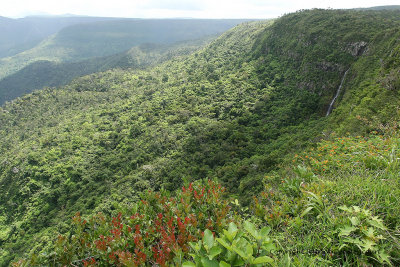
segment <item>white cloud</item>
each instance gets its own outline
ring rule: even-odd
[[[301,1],[295,0],[111,0],[61,0],[57,1],[51,0],[12,0],[14,1],[3,0],[1,4],[0,16],[19,17],[29,14],[36,13],[65,14],[67,13],[80,15],[103,16],[130,17],[187,17],[210,18],[269,18],[278,16],[301,9],[318,8],[343,8],[366,7],[384,5],[393,5],[400,4],[399,0],[338,0],[334,1],[322,0],[305,0]]]

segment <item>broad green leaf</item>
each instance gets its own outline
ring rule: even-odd
[[[189,243],[190,247],[197,252],[199,252],[201,248],[202,243],[200,239],[198,243],[190,242]]]
[[[376,238],[375,236],[375,232],[374,228],[370,227],[366,230],[361,231],[369,238],[371,239],[375,239]]]
[[[366,209],[362,209],[362,211],[363,215],[367,217],[371,216],[371,212],[370,211]]]
[[[271,230],[271,228],[269,227],[263,227],[260,232],[262,237],[265,239],[267,238]]]
[[[360,207],[356,206],[352,206],[352,207],[354,211],[354,212],[359,213],[360,213],[361,210]]]
[[[339,209],[344,211],[351,212],[352,212],[352,209],[348,207],[345,205],[338,207]]]
[[[229,233],[233,235],[237,235],[236,234],[238,231],[238,229],[235,223],[231,222],[230,224],[229,222],[228,231]]]
[[[382,240],[387,239],[381,235],[379,235],[375,237],[377,238],[375,239],[379,239]]]
[[[232,250],[227,250],[225,254],[224,252],[224,257],[225,261],[231,262],[235,260],[237,258],[237,254]]]
[[[214,238],[212,232],[208,229],[207,228],[204,232],[203,240],[203,244],[207,251],[213,247],[214,243]]]
[[[354,244],[360,248],[361,249],[362,244],[363,244],[361,240],[358,238],[352,238],[348,237],[343,240],[348,243]]]
[[[257,230],[256,229],[254,224],[248,221],[245,221],[244,224],[244,229],[253,236],[256,240],[260,240],[261,238],[261,237]]]
[[[232,250],[236,253],[241,257],[246,260],[248,259],[248,257],[246,253],[247,252],[242,251],[241,248],[239,248],[234,246],[233,245]]]
[[[276,250],[276,248],[274,244],[272,242],[271,240],[271,242],[267,242],[263,243],[262,247],[261,248],[266,251],[269,252]]]
[[[390,260],[390,256],[386,253],[384,252],[386,251],[383,250],[379,251],[379,253],[377,253],[378,259],[381,263],[386,263],[391,266],[392,264]]]
[[[233,241],[233,238],[232,237],[227,230],[223,229],[224,236],[231,242]]]
[[[351,217],[350,220],[353,226],[358,226],[360,222],[359,218],[357,217]]]
[[[232,246],[224,240],[220,238],[215,239],[223,246],[230,251],[234,251],[232,249]]]
[[[242,248],[240,249],[245,250],[246,246],[250,243],[244,238],[237,238],[233,241],[232,246],[238,247],[236,248]]]
[[[235,266],[243,266],[245,265],[245,261],[241,258],[240,257],[236,257],[236,258],[232,265]]]
[[[226,261],[222,261],[219,263],[219,267],[231,267],[231,265],[230,264],[225,262]]]
[[[252,257],[253,251],[253,249],[251,245],[246,239],[242,238],[238,239],[235,239],[233,243],[232,244],[232,248],[234,252],[244,259],[247,260]]]
[[[271,258],[267,256],[261,256],[263,257],[259,257],[255,259],[252,263],[253,264],[258,264],[271,263],[275,261]]]
[[[368,224],[382,230],[386,230],[387,228],[384,226],[383,221],[383,220],[376,216],[372,217],[370,217],[372,218],[367,220]]]
[[[228,227],[228,231],[224,230],[224,234],[228,239],[228,240],[232,242],[236,235],[238,231],[238,229],[236,225],[232,222],[231,222]]]
[[[375,251],[375,247],[376,243],[373,241],[369,239],[363,239],[362,242],[362,249],[363,253],[366,253],[368,251]]]
[[[216,246],[212,247],[209,251],[209,255],[208,255],[210,260],[212,260],[215,256],[219,255],[222,251],[222,248],[218,246]]]
[[[253,247],[249,242],[246,246],[246,250],[247,258],[249,258],[253,256]]]
[[[202,257],[201,260],[202,265],[203,263],[203,267],[219,267],[219,263],[215,260],[210,260],[205,257]]]
[[[192,262],[186,261],[188,262],[184,262],[182,265],[182,267],[196,267],[196,264]]]
[[[195,261],[196,265],[196,267],[200,267],[202,263],[201,262],[201,257],[199,255],[195,255],[197,256],[193,257]]]
[[[346,236],[350,235],[353,231],[357,230],[357,228],[352,226],[348,226],[348,225],[343,228],[338,229],[340,230],[339,237],[342,236]]]
[[[196,266],[201,266],[201,259],[199,255],[190,253],[188,254],[194,259],[195,265]]]

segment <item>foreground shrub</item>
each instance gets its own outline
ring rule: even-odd
[[[159,266],[182,265],[184,259],[188,257],[189,243],[201,240],[205,230],[210,231],[222,231],[234,218],[230,211],[229,201],[222,198],[225,189],[217,183],[212,181],[192,183],[178,191],[174,197],[169,196],[168,192],[164,191],[160,192],[148,191],[143,194],[143,199],[124,212],[110,218],[100,213],[86,219],[78,213],[72,219],[72,231],[65,235],[59,235],[54,244],[54,251],[46,255],[33,256],[28,260],[18,261],[14,266],[37,265],[75,265],[92,266],[96,265],[107,266],[113,265],[120,266],[138,266],[142,265],[151,266],[156,264]]]

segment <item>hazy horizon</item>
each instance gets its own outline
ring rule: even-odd
[[[193,0],[189,1],[179,0],[146,0],[138,1],[116,0],[112,1],[76,0],[64,1],[64,2],[44,0],[33,1],[25,0],[15,0],[17,1],[3,3],[0,12],[0,16],[11,18],[23,18],[29,16],[79,16],[102,17],[129,18],[182,18],[205,19],[234,19],[239,18],[258,19],[273,18],[302,9],[323,8],[341,9],[362,8],[366,8],[375,6],[398,5],[400,4],[398,0],[389,0],[385,1],[373,0],[357,0],[351,1],[339,0],[335,1],[317,0],[307,0],[300,2],[293,0],[239,0],[235,1],[221,0],[217,2],[209,0]]]

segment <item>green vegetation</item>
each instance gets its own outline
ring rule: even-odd
[[[42,40],[51,35],[54,34],[63,28],[71,25],[101,21],[111,20],[113,18],[81,17],[75,16],[73,17],[27,17],[19,19],[13,19],[2,17],[0,17],[0,28],[2,36],[0,43],[0,58],[12,56],[19,53],[32,48],[42,41]]]
[[[113,214],[108,216],[101,213],[83,219],[79,213],[73,217],[73,226],[68,234],[58,236],[52,248],[40,256],[18,261],[15,266],[44,265],[54,262],[87,266],[108,265],[138,266],[155,263],[162,266],[327,266],[398,265],[400,246],[398,237],[400,221],[398,217],[400,192],[397,188],[400,165],[399,135],[395,124],[391,129],[385,129],[385,136],[374,133],[368,136],[346,137],[332,137],[328,140],[323,140],[300,155],[294,155],[293,166],[265,176],[263,181],[264,189],[254,197],[249,209],[227,195],[224,188],[212,181],[199,181],[184,186],[173,194],[165,190],[159,192],[145,191],[141,196],[142,200],[125,204],[114,204],[115,209],[107,210]]]
[[[76,62],[91,58],[107,56],[125,51],[135,46],[148,43],[163,44],[170,44],[181,41],[198,39],[210,35],[219,34],[246,20],[235,19],[225,20],[195,20],[173,19],[123,19],[115,20],[110,19],[105,21],[96,21],[89,23],[83,23],[62,28],[60,31],[46,38],[36,46],[9,57],[0,59],[0,79],[12,74],[33,62],[44,60],[55,62]]]
[[[108,266],[113,265],[144,266],[338,266],[399,265],[399,161],[400,155],[398,130],[400,22],[399,11],[365,11],[311,10],[290,14],[276,20],[244,23],[227,32],[204,48],[190,55],[172,59],[146,69],[126,70],[117,69],[82,77],[61,88],[41,90],[5,104],[0,111],[0,256],[3,266],[16,259],[15,266],[48,265]],[[348,74],[332,115],[325,117],[326,110],[348,68]]]
[[[127,69],[132,68],[143,68],[150,65],[154,65],[176,57],[189,54],[210,42],[214,37],[201,38],[203,39],[175,43],[170,45],[152,44],[145,44],[134,47],[125,52],[119,54],[98,58],[94,58],[78,62],[69,62],[59,63],[48,61],[37,61],[27,66],[21,70],[0,80],[0,105],[37,89],[41,89],[45,87],[55,87],[65,85],[70,82],[75,78],[101,71],[117,68]]]

